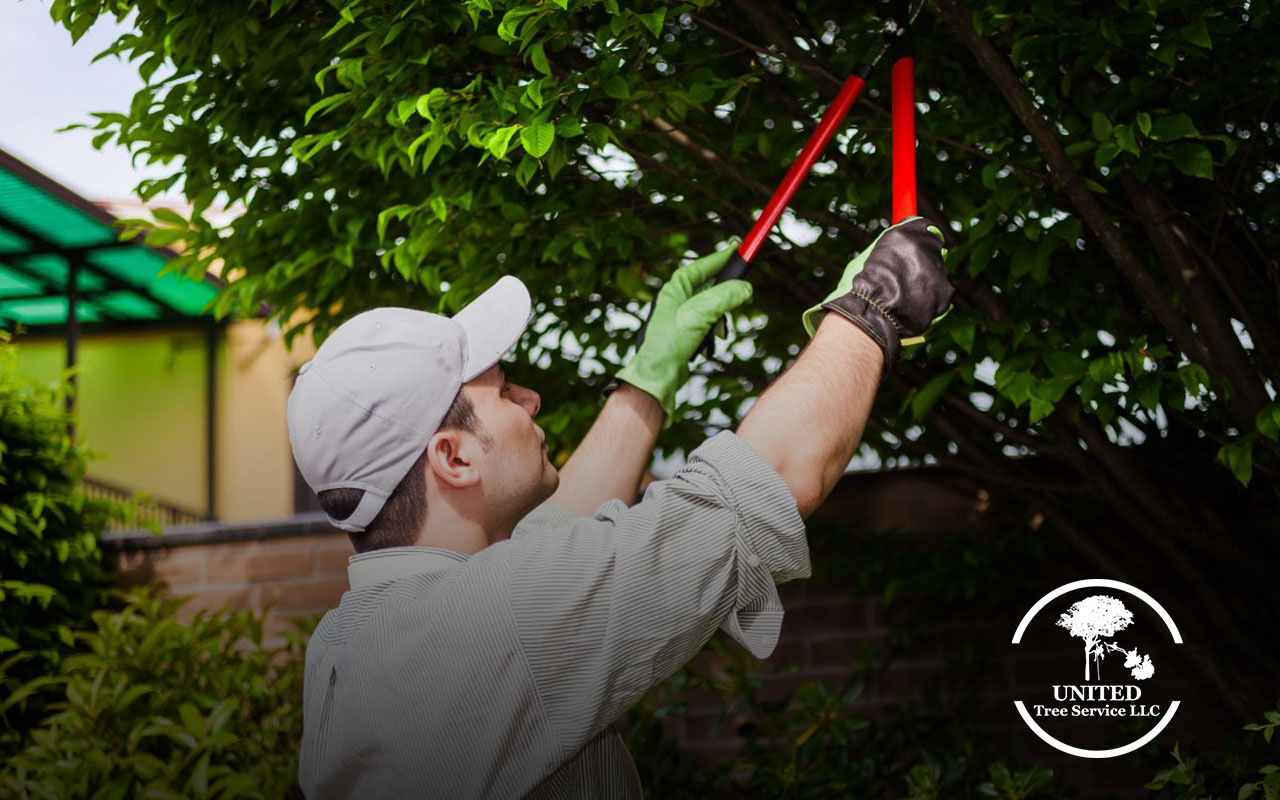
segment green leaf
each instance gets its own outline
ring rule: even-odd
[[[1122,147],[1115,141],[1108,141],[1100,146],[1095,153],[1094,162],[1095,167],[1100,168],[1109,164],[1122,151]]]
[[[627,82],[623,77],[615,75],[606,80],[601,87],[605,94],[616,99],[628,99],[630,95],[629,87]]]
[[[386,231],[389,223],[393,217],[397,220],[402,220],[413,208],[407,204],[398,204],[385,209],[378,214],[376,225],[377,233],[379,241],[384,241],[386,238]]]
[[[518,31],[524,19],[533,14],[546,13],[536,6],[528,5],[517,7],[507,11],[497,29],[498,35],[507,42],[515,42],[519,36]]]
[[[552,74],[547,57],[545,53],[543,43],[540,41],[532,45],[529,50],[529,54],[530,62],[535,69],[545,75],[550,77]]]
[[[351,97],[351,92],[343,92],[323,98],[310,106],[304,116],[304,124],[309,124],[313,118],[318,115],[322,115],[337,106],[347,101]]]
[[[363,72],[363,59],[352,59],[341,62],[338,66],[337,75],[339,82],[348,87],[365,87],[365,82]]]
[[[601,123],[592,122],[587,124],[586,129],[586,137],[595,150],[600,150],[604,148],[607,143],[611,133],[608,127]]]
[[[146,232],[144,239],[146,245],[152,247],[166,247],[184,239],[188,236],[188,231],[184,229],[168,228],[153,228]]]
[[[411,99],[406,99],[398,102],[396,106],[396,116],[399,122],[404,123],[414,112],[416,108],[416,101]]]
[[[558,136],[565,138],[572,138],[583,135],[584,130],[579,120],[575,117],[562,117],[555,123],[555,131]]]
[[[447,94],[444,89],[438,87],[418,97],[416,103],[416,108],[419,114],[430,121],[434,121],[434,115],[433,102]]]
[[[1055,377],[1077,377],[1083,375],[1085,366],[1083,359],[1076,353],[1064,350],[1052,352],[1044,356],[1043,361]]]
[[[1227,467],[1241,484],[1247,486],[1250,482],[1252,474],[1252,458],[1253,436],[1244,436],[1220,449],[1217,456],[1217,461]]]
[[[203,717],[195,706],[190,703],[182,703],[179,707],[179,715],[182,721],[184,728],[194,737],[198,740],[202,738],[206,731],[206,725]]]
[[[644,14],[638,14],[637,17],[655,38],[660,38],[665,17],[666,12],[666,8],[660,8],[652,13]]]
[[[1172,153],[1172,161],[1179,171],[1190,176],[1207,179],[1213,179],[1213,162],[1212,157],[1208,149],[1202,145],[1195,143],[1185,142],[1175,146]]]
[[[1140,406],[1150,412],[1154,412],[1158,406],[1161,386],[1160,377],[1153,375],[1146,375],[1135,380],[1133,390],[1133,397]]]
[[[439,195],[433,195],[429,201],[429,206],[438,219],[444,223],[447,219],[447,204],[444,198]]]
[[[1257,415],[1255,421],[1258,432],[1269,439],[1280,441],[1280,403],[1271,403],[1263,408]]]
[[[486,145],[487,149],[498,159],[504,159],[511,140],[520,130],[519,126],[512,125],[501,128],[491,134],[488,139]]]
[[[556,129],[554,125],[547,123],[541,123],[528,126],[520,130],[520,137],[521,143],[527,153],[536,158],[540,158],[547,153],[555,139]]]
[[[546,162],[547,168],[551,178],[554,179],[567,162],[567,149],[563,140],[557,140],[547,155]]]
[[[1100,21],[1099,26],[1099,30],[1104,40],[1109,43],[1115,45],[1120,45],[1122,42],[1116,30],[1113,20],[1108,16],[1103,16]]]
[[[1125,151],[1135,155],[1140,155],[1140,151],[1137,144],[1136,138],[1131,125],[1126,124],[1113,127],[1113,133],[1115,142]]]
[[[494,55],[507,55],[511,52],[509,43],[496,36],[488,35],[490,36],[477,36],[471,40],[471,45],[484,52]]]
[[[957,373],[953,371],[939,375],[932,379],[917,391],[912,398],[910,404],[913,420],[917,422],[921,421],[945,393],[947,389],[955,378]]]
[[[163,207],[157,207],[151,210],[154,218],[158,221],[167,225],[184,227],[188,224],[186,218],[174,211]]]
[[[953,339],[966,353],[972,353],[975,340],[976,328],[976,323],[972,320],[968,320],[963,322],[959,322],[952,328],[950,332]]]
[[[1183,39],[1205,49],[1212,49],[1212,42],[1203,17],[1198,16],[1192,22],[1185,26],[1180,30],[1180,34]]]
[[[1091,120],[1091,125],[1093,137],[1100,143],[1109,141],[1111,137],[1113,126],[1109,119],[1100,112],[1093,112]]]
[[[208,791],[208,777],[210,765],[211,753],[206,752],[199,759],[193,772],[191,780],[192,786],[198,796],[204,797]]]
[[[515,175],[518,182],[522,187],[526,187],[538,168],[538,161],[527,153],[522,158],[516,170]]]
[[[996,249],[997,241],[995,237],[988,236],[979,240],[974,246],[969,255],[967,269],[970,277],[976,277],[984,271],[991,260]]]
[[[1038,397],[1032,396],[1029,403],[1029,422],[1035,423],[1048,416],[1052,413],[1055,408],[1055,404]]]
[[[525,85],[525,91],[521,99],[521,103],[532,110],[540,109],[544,105],[541,89],[541,80],[534,80]]]
[[[1149,137],[1155,141],[1168,141],[1199,136],[1199,132],[1189,116],[1184,113],[1175,114],[1157,117],[1150,122]]]

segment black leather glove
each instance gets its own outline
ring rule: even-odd
[[[902,344],[922,341],[925,331],[949,309],[955,291],[948,280],[943,261],[942,233],[936,226],[922,217],[911,217],[885,230],[870,246],[849,262],[835,291],[822,302],[804,313],[805,328],[811,336],[824,313],[830,311],[841,315],[866,332],[882,348],[886,372],[895,363]]]

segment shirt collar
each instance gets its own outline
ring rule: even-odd
[[[440,548],[411,546],[386,548],[349,557],[348,568],[349,583],[353,590],[380,583],[420,574],[449,568],[466,561],[468,557],[462,553]]]

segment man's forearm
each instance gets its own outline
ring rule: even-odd
[[[836,314],[825,315],[812,340],[794,364],[757,400],[736,431],[766,461],[774,467],[791,489],[801,516],[806,517],[825,499],[843,473],[858,447],[879,381],[883,359],[881,349],[859,328]]]
[[[584,516],[591,515],[601,503],[617,497],[630,505],[634,500],[640,479],[649,462],[657,436],[662,427],[663,411],[657,400],[633,386],[623,383],[609,397],[590,430],[560,471],[560,486],[546,504]]]

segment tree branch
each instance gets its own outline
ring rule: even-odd
[[[1231,386],[1226,402],[1237,422],[1246,429],[1252,429],[1257,414],[1267,402],[1267,396],[1246,351],[1229,323],[1227,315],[1218,302],[1214,287],[1199,270],[1192,254],[1171,228],[1178,215],[1127,169],[1121,172],[1121,182],[1173,283],[1179,290],[1221,374]]]
[[[1159,287],[1073,167],[1060,141],[1036,108],[1030,93],[1020,82],[1005,59],[1000,56],[988,41],[980,37],[974,29],[968,12],[958,0],[938,0],[937,5],[945,22],[968,48],[983,70],[997,87],[1026,129],[1049,166],[1052,183],[1076,207],[1082,218],[1141,298],[1178,346],[1195,362],[1203,365],[1212,372],[1218,372],[1204,346]]]

